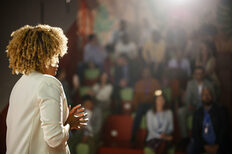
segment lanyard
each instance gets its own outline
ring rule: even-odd
[[[163,126],[160,116],[161,118],[161,113],[158,113],[156,117],[157,117],[158,127],[158,133],[160,133],[160,134],[164,131],[159,130],[162,128],[162,124]]]
[[[210,116],[208,112],[206,111],[204,111],[204,119],[203,123],[204,133],[207,134],[208,134],[210,125]]]

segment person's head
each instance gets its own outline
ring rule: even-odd
[[[205,73],[204,67],[200,66],[196,66],[194,69],[194,74],[193,72],[194,78],[194,79],[198,81],[199,82],[203,81],[204,77],[204,73]]]
[[[67,39],[63,32],[61,28],[48,26],[49,25],[43,25],[31,26],[27,25],[22,27],[15,31],[11,34],[12,38],[9,43],[7,47],[7,55],[9,58],[9,68],[12,68],[12,74],[18,73],[25,74],[29,74],[32,72],[36,71],[47,74],[55,75],[57,70],[59,61],[59,57],[63,57],[63,56],[67,51]]]
[[[126,33],[122,35],[121,38],[121,39],[124,44],[128,44],[129,42],[129,37],[127,33]]]
[[[154,93],[154,106],[153,108],[154,112],[161,111],[163,111],[167,109],[167,106],[165,98],[162,90],[156,90]]]
[[[85,109],[89,110],[93,110],[94,108],[94,104],[92,96],[88,95],[84,95],[86,96],[83,96],[82,101],[82,105]]]
[[[100,83],[103,84],[107,84],[108,82],[108,76],[106,72],[103,72],[100,76]]]
[[[142,71],[142,78],[146,80],[146,79],[150,79],[151,77],[151,72],[149,67],[145,67]]]
[[[75,89],[79,88],[80,84],[79,77],[77,74],[74,74],[72,78],[72,84],[74,88]]]
[[[88,37],[88,41],[93,44],[97,44],[98,41],[97,38],[96,34],[90,34]]]
[[[120,30],[126,30],[127,26],[127,24],[125,20],[120,20],[119,27]]]
[[[208,87],[203,87],[202,94],[201,93],[201,98],[203,106],[208,106],[212,105],[213,101],[213,96],[210,88]]]
[[[161,34],[156,30],[153,30],[152,34],[152,38],[154,42],[159,42],[161,38]]]

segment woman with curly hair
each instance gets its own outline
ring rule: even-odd
[[[24,74],[16,83],[10,95],[9,108],[7,116],[7,154],[24,154],[28,153],[33,154],[43,154],[47,153],[64,154],[70,153],[67,145],[67,141],[69,137],[69,130],[74,129],[79,129],[83,126],[85,126],[87,121],[85,110],[78,105],[71,110],[67,107],[67,103],[64,91],[61,83],[54,77],[58,68],[59,58],[66,54],[67,50],[67,39],[63,33],[62,29],[45,25],[30,26],[26,25],[12,33],[12,38],[7,47],[7,55],[9,59],[9,67],[12,68],[12,74]]]

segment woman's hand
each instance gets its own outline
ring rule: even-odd
[[[162,133],[161,135],[161,139],[163,139],[167,141],[172,141],[173,139],[173,137],[165,134],[166,133]]]
[[[66,120],[65,124],[69,124],[71,129],[79,129],[84,126],[87,126],[88,119],[87,116],[86,118],[87,114],[88,113],[84,112],[84,108],[80,108],[81,106],[80,104],[76,106],[70,110],[72,108],[69,106],[69,111],[70,109],[69,115],[67,121]]]

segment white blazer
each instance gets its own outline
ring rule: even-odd
[[[7,154],[70,154],[69,149],[67,143],[69,136],[69,130],[70,126],[68,124],[64,126],[64,124],[67,119],[69,112],[67,105],[66,97],[61,83],[54,77],[49,75],[42,74],[37,72],[33,72],[28,75],[24,75],[18,80],[13,89],[10,96],[9,108],[6,121],[7,125],[7,135],[6,139],[7,149]]]

